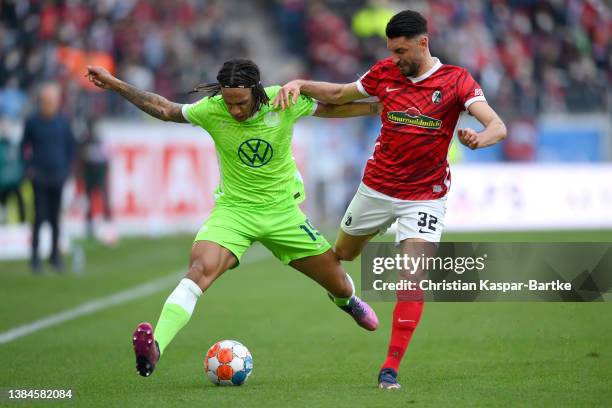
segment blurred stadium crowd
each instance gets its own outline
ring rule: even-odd
[[[214,1],[143,1],[139,0],[71,1],[5,1],[0,1],[0,87],[1,111],[5,116],[16,117],[23,115],[28,94],[38,82],[52,79],[60,82],[65,91],[64,111],[72,115],[123,115],[133,113],[123,104],[114,103],[111,95],[98,92],[83,76],[85,64],[102,65],[132,84],[164,95],[171,99],[184,99],[184,94],[200,81],[213,79],[221,61],[235,54],[246,54],[240,34],[228,22],[229,18]]]
[[[364,72],[378,59],[385,57],[384,27],[389,17],[400,8],[412,7],[422,12],[429,19],[432,52],[444,62],[467,67],[483,87],[489,100],[504,117],[532,116],[540,112],[564,112],[607,111],[610,101],[606,91],[612,78],[612,22],[609,9],[602,0],[527,0],[404,2],[338,0],[322,1],[290,0],[266,0],[255,6],[264,19],[254,21],[234,11],[242,9],[244,1],[189,0],[167,1],[145,0],[18,0],[1,0],[0,8],[0,115],[17,119],[25,114],[29,92],[42,80],[57,79],[66,91],[65,110],[72,115],[129,115],[135,112],[122,103],[116,103],[111,94],[101,96],[82,77],[82,66],[87,63],[103,65],[138,87],[152,90],[174,100],[185,101],[187,92],[197,83],[213,80],[220,63],[231,56],[246,56],[258,60],[259,51],[248,46],[242,28],[252,24],[267,24],[274,28],[267,33],[286,43],[285,51],[295,56],[300,65],[293,74],[331,81],[351,81]],[[271,77],[277,83],[289,78]],[[283,50],[279,49],[276,56],[281,61]]]
[[[388,56],[385,46],[384,28],[389,18],[401,7],[413,8],[423,13],[429,21],[431,55],[439,57],[443,62],[466,67],[483,87],[489,101],[503,117],[533,116],[540,112],[578,112],[607,111],[610,102],[605,90],[612,79],[612,22],[609,9],[603,1],[563,0],[535,1],[531,0],[459,1],[448,0],[424,2],[344,1],[314,2],[303,0],[283,0],[273,2],[278,20],[285,33],[296,32],[292,35],[284,35],[288,49],[304,57],[308,64],[308,72],[317,79],[335,81],[353,81],[356,73],[363,73],[378,60]]]
[[[502,145],[471,152],[455,143],[451,148],[450,161],[608,161],[612,159],[610,115],[612,108],[612,19],[609,4],[603,0],[467,0],[461,1],[321,0],[174,0],[0,0],[0,170],[14,152],[22,133],[23,119],[35,110],[38,85],[46,81],[58,82],[63,90],[62,110],[72,121],[80,159],[98,166],[109,158],[94,135],[94,123],[105,118],[151,119],[112,92],[103,92],[91,85],[84,76],[86,65],[100,65],[135,86],[161,94],[171,100],[186,103],[197,97],[188,93],[198,83],[214,81],[222,61],[237,56],[251,58],[260,65],[265,85],[278,84],[297,77],[344,82],[354,81],[377,60],[388,56],[384,32],[388,19],[400,9],[416,9],[429,20],[431,53],[445,63],[465,66],[480,83],[488,100],[509,126],[509,137]],[[317,190],[345,191],[348,198],[361,176],[362,167],[370,153],[380,125],[377,117],[332,124],[328,121],[308,123],[309,146],[318,159],[309,175],[316,197],[327,195]],[[561,114],[565,121],[547,120],[557,128],[547,128],[541,118],[550,114]],[[346,205],[342,197],[336,205],[339,212]],[[598,128],[585,130],[585,124],[597,123]],[[576,121],[577,114],[596,114],[588,117]]]

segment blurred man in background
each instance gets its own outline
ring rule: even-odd
[[[104,221],[111,222],[111,213],[110,202],[107,185],[107,176],[109,160],[109,154],[108,150],[97,133],[94,122],[88,121],[86,125],[86,130],[84,135],[84,139],[79,147],[79,169],[85,185],[85,191],[87,198],[87,208],[86,217],[87,233],[90,238],[94,237],[93,209],[94,197],[96,192],[100,195],[103,206]]]
[[[61,94],[59,86],[53,82],[41,85],[38,96],[38,110],[26,119],[21,147],[22,156],[24,160],[26,175],[31,181],[33,185],[35,214],[33,224],[31,248],[31,266],[33,273],[41,273],[41,264],[38,252],[40,227],[45,220],[51,224],[52,236],[51,254],[49,260],[52,267],[57,271],[63,271],[63,264],[59,250],[60,222],[60,215],[62,191],[64,184],[70,174],[74,156],[74,140],[70,123],[60,112]]]
[[[458,129],[458,137],[462,144],[472,149],[494,145],[506,137],[506,126],[487,102],[480,86],[465,68],[444,64],[430,54],[427,22],[422,15],[414,11],[406,10],[394,15],[386,26],[387,46],[392,56],[378,62],[356,82],[341,84],[296,80],[285,85],[274,99],[275,106],[287,107],[302,93],[329,104],[342,104],[369,97],[377,97],[383,104],[382,122],[383,126],[365,170],[363,180],[344,216],[335,246],[336,255],[342,260],[353,260],[359,255],[368,241],[397,221],[396,242],[401,245],[402,252],[410,257],[434,256],[443,231],[446,208],[446,196],[450,186],[450,170],[447,159],[449,147],[462,112],[467,111],[485,127],[480,133],[470,128]],[[396,378],[399,365],[422,315],[424,296],[418,285],[416,290],[398,291],[387,358],[382,365],[378,379],[379,387],[385,389],[401,388]],[[404,277],[422,279],[424,270],[417,270]]]
[[[4,117],[0,117],[0,223],[4,223],[8,221],[8,200],[12,195],[16,198],[20,223],[24,223],[26,219],[24,201],[20,189],[23,179],[23,166],[21,156],[19,152],[19,142],[12,137],[9,123]]]

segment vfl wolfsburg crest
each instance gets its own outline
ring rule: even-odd
[[[266,126],[270,127],[274,127],[279,125],[281,120],[280,115],[277,113],[279,112],[271,111],[267,113],[264,116],[263,120]]]
[[[439,103],[442,97],[442,93],[438,90],[437,90],[433,92],[432,97],[432,102],[435,104]]]
[[[267,164],[271,159],[273,155],[273,148],[267,141],[260,139],[250,139],[240,144],[238,151],[238,155],[241,161],[248,166],[256,168]]]
[[[436,129],[440,128],[442,121],[422,114],[417,108],[412,107],[404,111],[391,111],[387,113],[387,117],[391,122],[407,125],[417,126],[418,127],[432,129]]]

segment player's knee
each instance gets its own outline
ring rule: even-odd
[[[356,251],[352,251],[346,248],[340,247],[336,247],[335,250],[334,249],[337,258],[342,261],[352,261],[360,254]]]

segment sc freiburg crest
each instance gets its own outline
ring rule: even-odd
[[[439,103],[442,98],[442,94],[441,91],[437,90],[433,92],[432,97],[432,102],[435,104]]]

